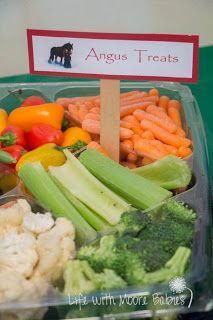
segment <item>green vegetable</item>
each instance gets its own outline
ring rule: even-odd
[[[148,215],[148,214],[143,213],[139,210],[136,210],[132,212],[131,213],[127,212],[123,214],[122,215],[118,225],[117,224],[116,228],[119,232],[122,235],[126,235],[137,236],[137,235],[140,231],[144,229],[151,223],[151,219]]]
[[[159,208],[158,218],[153,220],[153,222],[146,228],[142,230],[138,235],[139,238],[143,240],[151,240],[156,242],[160,242],[163,250],[173,255],[178,246],[182,246],[191,247],[193,238],[194,230],[194,224],[196,217],[195,212],[183,204],[176,201],[172,199],[170,199]],[[153,212],[149,212],[150,216]]]
[[[181,276],[183,275],[185,271],[191,254],[191,250],[189,248],[183,247],[179,246],[176,251],[169,261],[167,261],[167,262],[163,268],[156,271],[150,273],[146,273],[145,278],[144,276],[143,283],[146,284],[152,284],[164,282],[168,281],[175,277]]]
[[[4,163],[9,164],[16,163],[16,162],[15,158],[8,153],[0,149],[0,163]]]
[[[122,288],[126,287],[126,282],[113,271],[114,270],[104,269],[102,273],[95,273],[93,269],[90,266],[87,261],[71,260],[66,263],[64,274],[64,279],[65,283],[64,290],[64,294],[69,295],[76,295],[84,293],[88,293],[95,290],[106,290]]]
[[[113,192],[110,190],[97,179],[81,164],[79,160],[68,151],[64,150],[67,160],[62,166],[54,167],[49,167],[49,171],[50,175],[60,183],[65,189],[88,207],[95,212],[110,224],[113,225],[117,224],[119,221],[122,213],[130,210],[130,205]]]
[[[58,180],[53,177],[51,177],[57,185],[61,191],[65,196],[72,204],[81,215],[95,230],[100,231],[104,230],[110,227],[110,226],[105,220],[100,217],[93,211],[85,205],[68,191]]]
[[[82,153],[79,158],[82,164],[95,176],[107,186],[126,200],[134,206],[141,209],[145,209],[154,205],[155,205],[172,196],[172,193],[160,187],[146,179],[136,174],[120,165],[109,158],[103,155],[96,150],[87,150]]]
[[[77,235],[77,239],[79,243],[83,243],[87,240],[92,240],[96,237],[96,233],[94,229],[83,219],[79,213],[75,208],[67,199],[52,180],[39,161],[33,163],[27,162],[20,168],[19,172],[19,176],[22,180],[28,189],[44,208],[51,211],[56,218],[60,216],[65,217],[72,222],[76,229]]]
[[[135,211],[123,214],[118,225],[116,227],[116,232],[112,235],[107,235],[101,238],[100,240],[83,247],[78,251],[77,255],[78,259],[87,261],[96,272],[102,272],[105,268],[114,270],[120,276],[130,285],[144,284],[166,281],[174,276],[182,275],[189,260],[194,230],[195,213],[185,205],[172,199],[168,199],[164,204],[159,206],[159,213],[157,217],[148,212]],[[150,280],[152,275],[154,280]]]
[[[81,149],[87,145],[84,141],[80,140],[78,140],[75,144],[68,146],[63,147],[57,146],[57,149],[63,151],[61,150],[65,150],[67,149],[71,152],[75,152]]]
[[[169,155],[152,163],[148,165],[131,170],[135,173],[145,178],[166,189],[170,190],[178,188],[184,188],[188,186],[190,182],[192,177],[192,173],[190,168],[187,163],[183,160],[173,155]]]

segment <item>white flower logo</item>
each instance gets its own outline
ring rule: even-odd
[[[177,277],[171,280],[170,280],[169,284],[170,290],[174,293],[181,293],[185,290],[188,290],[190,293],[190,300],[188,306],[188,308],[190,308],[193,298],[193,293],[191,289],[187,287],[185,279],[181,277]]]
[[[186,282],[184,278],[180,277],[175,277],[177,278],[172,279],[169,283],[170,290],[174,293],[182,293],[186,288]]]

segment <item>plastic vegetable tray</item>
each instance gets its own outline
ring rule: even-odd
[[[212,237],[211,230],[212,226],[211,215],[210,188],[208,168],[208,159],[205,134],[199,108],[196,101],[188,87],[176,83],[144,82],[121,82],[121,92],[133,90],[148,90],[154,87],[158,88],[161,95],[167,95],[171,98],[180,100],[183,106],[182,117],[186,132],[193,142],[193,153],[187,160],[192,169],[194,177],[194,182],[192,187],[188,190],[176,196],[177,199],[185,202],[195,209],[198,215],[195,228],[191,269],[186,278],[187,286],[193,291],[193,300],[190,309],[187,304],[181,305],[155,304],[152,298],[154,294],[171,295],[174,297],[179,294],[172,293],[168,285],[157,285],[150,287],[133,288],[105,293],[101,292],[97,292],[87,296],[85,305],[82,297],[67,297],[59,295],[55,297],[48,297],[41,301],[33,301],[29,296],[29,301],[0,305],[0,310],[26,309],[58,305],[63,312],[63,318],[65,318],[65,313],[68,312],[67,318],[85,318],[89,316],[97,317],[97,319],[106,318],[113,319],[130,318],[144,318],[159,314],[179,312],[184,313],[188,312],[207,311],[212,309],[213,303],[210,284],[211,280],[211,272],[212,250],[211,245]],[[0,106],[9,112],[19,105],[17,98],[11,93],[20,89],[24,98],[28,96],[37,94],[44,96],[46,100],[53,101],[59,97],[67,97],[97,95],[99,94],[99,82],[95,81],[88,81],[86,82],[42,83],[0,84]],[[135,296],[148,297],[149,304],[143,305],[136,300],[132,299],[129,304],[121,304],[122,297],[126,297],[125,303],[128,296]],[[20,188],[16,188],[0,198],[0,202],[4,202],[12,196],[20,196],[22,192]]]

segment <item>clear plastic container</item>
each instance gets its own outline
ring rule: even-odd
[[[53,297],[48,297],[41,301],[32,301],[32,299],[24,303],[9,303],[5,305],[0,305],[0,310],[24,309],[51,306],[57,305],[63,312],[63,317],[65,318],[64,310],[68,311],[67,318],[85,318],[90,315],[99,319],[102,317],[109,319],[133,318],[144,318],[159,314],[179,312],[184,313],[211,310],[213,305],[212,293],[210,284],[212,279],[211,272],[212,250],[211,246],[212,236],[211,225],[212,227],[210,188],[208,168],[208,158],[205,134],[199,108],[196,101],[188,87],[176,83],[144,82],[121,82],[121,92],[133,90],[148,90],[154,87],[158,88],[161,95],[167,95],[171,98],[180,100],[183,106],[183,111],[182,116],[186,132],[193,142],[193,153],[187,160],[192,169],[194,176],[194,184],[190,189],[175,196],[176,199],[183,201],[195,209],[198,215],[195,227],[191,269],[186,278],[187,286],[193,291],[193,300],[190,308],[186,305],[155,305],[152,298],[154,293],[171,294],[168,284],[160,285],[155,285],[151,287],[130,288],[123,290],[110,292],[112,299],[106,298],[100,306],[94,305],[94,301],[95,297],[104,298],[106,293],[97,292],[87,296],[87,300],[88,304],[86,306],[76,305],[74,297],[67,297],[60,295]],[[95,81],[84,82],[42,83],[0,84],[0,105],[9,112],[20,104],[18,100],[13,93],[21,89],[21,94],[24,98],[28,96],[37,94],[42,95],[49,101],[53,101],[57,98],[62,97],[86,96],[99,94],[99,82]],[[145,305],[131,303],[133,304],[118,305],[124,295],[143,296],[147,296],[149,303]],[[173,297],[178,296],[178,294],[171,293]],[[113,305],[114,298],[117,303]]]

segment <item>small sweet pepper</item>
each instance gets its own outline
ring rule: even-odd
[[[51,126],[47,124],[37,124],[33,125],[29,132],[26,133],[27,137],[28,145],[31,150],[36,148],[44,144],[51,143],[55,143],[55,144],[60,146],[63,140],[63,134],[61,130],[60,129],[56,129]]]
[[[0,135],[1,133],[5,128],[7,125],[8,116],[6,111],[4,109],[0,109]]]
[[[70,127],[72,128],[68,128],[63,134],[64,134],[64,139],[62,145],[64,147],[73,145],[80,140],[81,142],[82,140],[85,144],[89,144],[92,140],[90,134],[86,131],[81,128],[77,127]]]
[[[21,157],[16,165],[16,171],[18,171],[25,162],[33,162],[40,161],[44,168],[47,170],[49,166],[59,166],[65,163],[66,159],[65,155],[62,151],[58,150],[56,144],[52,143],[48,143],[41,146],[33,150],[28,152]]]
[[[57,129],[61,129],[62,122],[64,114],[64,109],[62,105],[55,103],[45,103],[47,104],[35,105],[37,106],[21,107],[17,108],[12,111],[9,115],[8,119],[8,123],[11,125],[17,126],[21,128],[26,131],[29,131],[34,124],[42,123],[44,124],[48,124]]]
[[[2,144],[2,146],[6,147],[12,145],[19,145],[26,149],[27,145],[27,141],[26,143],[25,133],[23,129],[15,126],[10,125],[12,126],[7,126],[2,132],[0,137],[0,141]]]
[[[2,149],[5,153],[6,152],[15,159],[15,163],[11,163],[10,166],[14,168],[16,165],[16,164],[21,157],[26,153],[26,151],[22,146],[18,145],[12,145],[7,147],[6,147]]]

